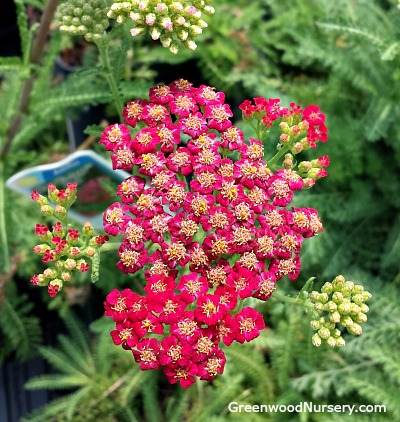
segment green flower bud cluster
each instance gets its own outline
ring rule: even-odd
[[[66,2],[59,5],[56,14],[56,19],[58,22],[60,31],[73,35],[79,35],[84,36],[86,40],[90,42],[98,40],[103,37],[105,29],[109,26],[109,21],[107,17],[107,13],[109,9],[105,0],[67,0]]]
[[[343,347],[345,343],[340,330],[337,325],[344,327],[350,334],[357,335],[362,335],[362,329],[361,324],[367,321],[367,314],[369,307],[365,304],[372,296],[369,292],[365,291],[362,285],[356,285],[351,281],[346,281],[341,274],[334,279],[332,283],[328,282],[323,285],[320,292],[316,291],[311,292],[309,297],[314,306],[316,318],[311,321],[311,327],[316,332],[311,339],[315,347],[319,347],[324,341],[331,347]]]
[[[114,19],[119,23],[125,23],[129,18],[133,21],[135,25],[130,34],[135,37],[144,34],[148,32],[153,40],[159,40],[165,48],[167,48],[174,54],[178,53],[180,44],[189,49],[193,50],[197,48],[194,38],[201,34],[203,29],[207,27],[207,23],[201,18],[203,14],[210,15],[214,13],[214,9],[210,4],[213,0],[166,0],[162,1],[156,0],[129,0],[123,1],[115,0],[108,13],[108,17]]]
[[[52,216],[59,220],[50,229],[47,225],[36,224],[35,231],[41,242],[35,246],[33,251],[42,257],[42,262],[49,265],[43,273],[32,276],[30,280],[34,286],[47,286],[48,292],[51,297],[55,297],[66,282],[70,282],[74,272],[87,272],[90,267],[89,260],[93,263],[92,281],[97,281],[99,273],[100,255],[99,250],[103,244],[109,240],[108,236],[96,235],[91,222],[86,222],[81,230],[73,229],[66,221],[68,210],[77,198],[77,183],[67,183],[67,189],[59,189],[53,184],[48,184],[48,198],[33,190],[31,198],[39,205],[43,216]],[[49,205],[50,201],[56,204],[54,209]]]

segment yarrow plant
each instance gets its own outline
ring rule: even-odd
[[[319,142],[327,142],[325,117],[316,105],[303,108],[293,103],[288,107],[282,106],[279,99],[255,98],[240,105],[244,121],[254,128],[257,137],[246,140],[242,131],[231,122],[232,113],[223,93],[204,85],[197,88],[187,80],[179,79],[168,85],[159,85],[149,89],[149,100],[139,99],[128,102],[123,111],[124,123],[108,126],[101,135],[100,143],[110,152],[113,168],[132,171],[132,175],[120,184],[116,193],[121,199],[106,208],[103,219],[106,235],[123,237],[121,243],[117,242],[119,260],[116,267],[127,275],[143,270],[146,282],[143,295],[128,289],[110,291],[105,302],[105,315],[111,317],[116,324],[111,334],[114,343],[130,351],[142,370],[162,368],[170,384],[179,382],[185,389],[198,379],[210,381],[223,372],[226,359],[222,348],[235,342],[248,342],[258,337],[265,324],[262,315],[248,303],[250,298],[266,301],[271,297],[279,280],[286,276],[292,281],[298,278],[301,266],[300,253],[303,241],[320,233],[323,227],[316,209],[290,207],[295,191],[312,188],[318,179],[327,176],[328,156],[322,156],[305,162],[294,158],[302,151],[316,148]],[[334,325],[339,322],[355,335],[361,334],[360,330],[351,328],[350,318],[357,324],[365,321],[366,306],[360,305],[370,297],[355,286],[334,280],[330,291],[326,283],[323,293],[314,292],[300,303],[298,299],[285,299],[300,304],[313,313],[312,327],[318,331],[312,342],[318,347],[324,338],[329,346],[343,346],[344,342]],[[39,252],[52,255],[55,261],[61,257],[54,249],[59,246],[54,229],[50,236],[44,229],[47,243]],[[275,142],[268,137],[272,126],[278,126],[280,134],[275,153],[265,160],[265,149]],[[89,240],[89,247],[94,248],[96,243],[101,253],[106,236]],[[331,312],[328,326],[322,315],[315,319],[323,311]],[[75,247],[66,240],[68,250]],[[330,302],[327,295],[336,291]],[[350,294],[341,293],[346,287]],[[339,293],[345,298],[340,302]]]

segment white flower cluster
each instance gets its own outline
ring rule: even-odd
[[[194,50],[197,46],[194,40],[195,37],[202,33],[203,29],[207,27],[207,23],[201,18],[203,14],[210,15],[214,13],[214,9],[210,4],[213,0],[194,0],[190,1],[180,0],[181,1],[169,0],[160,1],[154,0],[128,0],[126,1],[114,1],[108,13],[108,17],[114,19],[119,23],[125,23],[129,18],[133,21],[135,25],[131,32],[132,36],[137,36],[142,35],[148,32],[153,40],[159,40],[165,48],[167,48],[174,54],[178,53],[180,44],[187,48]]]

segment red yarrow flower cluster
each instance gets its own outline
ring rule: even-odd
[[[288,208],[296,191],[312,186],[308,172],[311,168],[322,169],[330,163],[323,157],[309,168],[295,169],[287,156],[283,169],[264,162],[264,145],[261,138],[245,140],[242,131],[231,122],[232,113],[223,93],[204,85],[196,88],[188,81],[181,79],[169,84],[150,89],[150,101],[139,99],[128,103],[124,110],[125,123],[113,125],[105,129],[100,141],[111,154],[114,169],[138,169],[137,173],[121,183],[117,191],[121,201],[108,206],[103,218],[105,230],[109,235],[123,235],[117,267],[126,274],[143,270],[146,278],[145,295],[139,295],[129,290],[110,292],[105,303],[106,314],[116,321],[116,329],[111,333],[114,343],[132,351],[142,370],[163,368],[169,381],[187,387],[197,378],[210,381],[223,371],[226,359],[220,345],[254,340],[265,326],[262,316],[252,307],[243,307],[243,301],[250,297],[268,301],[279,279],[286,276],[292,281],[298,277],[301,265],[300,252],[303,240],[322,232],[323,226],[314,208]],[[289,108],[282,107],[277,99],[256,98],[241,105],[245,120],[256,119],[262,134],[278,120],[284,140],[280,139],[281,149],[279,157],[302,143],[312,147],[312,142],[325,139],[314,134],[323,132],[324,117],[316,106],[303,110],[293,103]]]

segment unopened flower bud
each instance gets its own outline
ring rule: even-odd
[[[76,268],[76,261],[74,259],[68,258],[70,259],[65,260],[64,264],[64,268],[68,270],[72,270]]]
[[[170,52],[174,54],[177,54],[179,51],[179,45],[177,43],[173,42],[172,41],[169,47]]]
[[[304,172],[306,172],[312,168],[311,162],[307,161],[303,161],[298,164],[299,171],[306,173]],[[329,293],[332,291],[332,286],[330,282],[329,284],[331,285],[331,289]]]
[[[344,347],[345,345],[345,339],[344,341],[343,337],[339,337],[335,339],[336,341],[336,346],[339,347]]]
[[[319,330],[321,327],[321,325],[319,321],[317,320],[311,320],[310,323],[312,329],[315,330]]]
[[[342,287],[343,288],[345,281],[344,277],[342,275],[338,275],[333,281],[332,283],[332,287],[334,291],[341,291]]]
[[[293,146],[291,150],[292,154],[296,155],[297,154],[298,154],[303,151],[304,147],[303,146],[300,142],[296,142]]]
[[[329,299],[328,294],[324,293],[320,293],[317,300],[322,303],[326,303],[328,300]]]
[[[157,13],[161,15],[162,14],[166,14],[168,11],[168,6],[164,3],[158,3],[156,7],[156,9]]]
[[[331,331],[331,335],[335,338],[337,338],[341,336],[341,331],[339,329],[335,328],[335,329]]]
[[[54,212],[53,208],[48,205],[42,205],[41,208],[41,212],[43,216],[52,216]]]
[[[280,128],[281,132],[286,134],[288,133],[290,129],[289,125],[285,122],[282,121],[279,125],[279,130]]]
[[[360,307],[361,312],[364,313],[368,313],[369,309],[368,305],[367,305],[363,303],[359,305]]]
[[[161,32],[159,28],[157,27],[152,27],[149,31],[149,33],[152,39],[155,40],[159,39],[161,34]]]
[[[304,188],[312,188],[315,184],[315,179],[309,178],[304,178],[303,180]]]
[[[137,26],[139,27],[132,28],[130,31],[131,35],[134,37],[141,35],[143,35],[146,31],[147,30],[143,27]]]
[[[95,248],[88,246],[90,247],[87,247],[84,251],[85,256],[92,257],[95,255],[96,251],[96,249],[93,249]]]
[[[356,315],[360,313],[361,312],[361,308],[356,304],[355,303],[351,303],[351,313],[352,315]]]
[[[83,228],[83,234],[87,236],[93,236],[94,230],[94,229],[91,223],[89,222],[85,222]]]
[[[162,35],[160,38],[161,44],[162,42],[163,47],[167,48],[171,45],[172,41],[172,39],[171,37],[166,35]]]
[[[67,213],[67,212],[66,208],[60,205],[56,205],[55,208],[54,213],[57,218],[62,219],[66,217]]]
[[[338,304],[342,303],[344,298],[341,292],[337,291],[336,290],[334,294],[333,292],[332,299],[333,301]]]
[[[169,10],[170,10],[175,13],[181,12],[183,9],[183,5],[181,3],[177,2],[174,2],[169,5]]]
[[[150,13],[145,16],[145,21],[147,25],[152,26],[155,24],[156,20],[156,15],[154,13]]]
[[[215,9],[211,6],[208,5],[204,7],[203,12],[208,15],[211,15],[215,13]]]
[[[350,296],[352,292],[354,287],[354,283],[350,281],[346,281],[341,291],[344,296],[346,297]]]
[[[300,130],[303,131],[307,131],[309,128],[309,122],[306,120],[301,121],[298,125]]]
[[[318,301],[319,293],[318,291],[313,291],[309,294],[311,295],[309,296],[311,300],[315,302]]]
[[[344,317],[341,320],[341,324],[345,327],[349,327],[353,325],[354,324],[353,319],[349,316],[348,315]]]
[[[51,279],[53,279],[57,277],[58,272],[55,268],[51,268],[50,266],[50,268],[46,268],[43,272],[44,277]]]
[[[336,303],[332,301],[328,301],[330,302],[327,302],[325,306],[327,311],[331,312],[335,312],[336,311],[338,307]]]
[[[331,322],[335,323],[335,324],[340,322],[341,316],[339,312],[337,311],[330,313],[329,317]]]
[[[192,40],[185,40],[187,41],[183,41],[183,44],[187,49],[191,50],[195,50],[197,48],[197,44]]]
[[[340,314],[345,315],[349,314],[350,313],[352,308],[351,307],[351,303],[349,302],[343,302],[338,305],[338,310]]]
[[[65,271],[61,273],[61,279],[65,282],[66,282],[70,281],[71,277],[71,273],[67,271]]]
[[[358,336],[362,334],[362,328],[359,324],[355,323],[351,324],[353,325],[349,325],[346,327],[348,332],[351,334],[356,335]]]
[[[290,136],[295,137],[299,134],[300,130],[300,129],[297,125],[293,125],[290,129],[289,132]]]
[[[290,142],[290,136],[288,134],[284,133],[282,133],[279,138],[281,143],[284,145]]]
[[[367,292],[368,291],[363,291],[362,296],[363,294],[364,302],[368,301],[372,297],[371,293]]]
[[[127,20],[126,16],[122,15],[118,15],[116,18],[117,23],[122,24],[124,24]],[[110,15],[109,17],[111,17]],[[132,32],[131,33],[132,35]]]
[[[352,300],[355,304],[356,304],[360,306],[364,302],[364,298],[362,294],[356,294],[354,295],[353,293]]]
[[[143,15],[140,15],[142,14],[132,12],[130,15],[129,15],[132,21],[139,24],[142,24],[144,20],[143,19]]]
[[[160,22],[160,26],[166,30],[166,31],[171,32],[173,31],[174,27],[174,25],[169,17],[163,17]]]
[[[317,301],[314,305],[314,309],[318,312],[320,313],[323,312],[324,308],[324,305],[322,303],[318,302]]]
[[[58,270],[62,270],[64,268],[64,264],[63,261],[59,260],[55,262],[55,265]]]
[[[180,40],[183,41],[187,40],[189,35],[188,31],[181,29],[183,30],[178,31],[177,35]]]
[[[191,25],[189,29],[190,33],[192,36],[196,36],[202,34],[203,31],[202,28],[196,25]]]
[[[324,327],[331,331],[335,329],[336,327],[335,323],[334,323],[331,321],[326,321],[324,325]]]
[[[354,321],[359,324],[361,324],[367,322],[368,318],[366,314],[361,312],[359,313],[353,317]]]
[[[317,333],[312,336],[312,344],[316,347],[320,347],[322,343],[321,337],[320,337]]]
[[[283,167],[288,168],[288,169],[292,167],[293,163],[293,155],[291,154],[286,154],[285,156],[285,160],[283,162]]]
[[[208,26],[207,22],[201,19],[199,19],[196,23],[198,24],[196,25],[203,29],[208,27]]]
[[[353,292],[353,294],[362,294],[364,290],[364,287],[361,285],[354,285]]]
[[[326,341],[327,345],[332,348],[336,346],[336,339],[330,336]]]
[[[322,327],[318,332],[318,334],[321,338],[326,340],[326,339],[330,337],[330,330],[328,328],[324,327]]]

